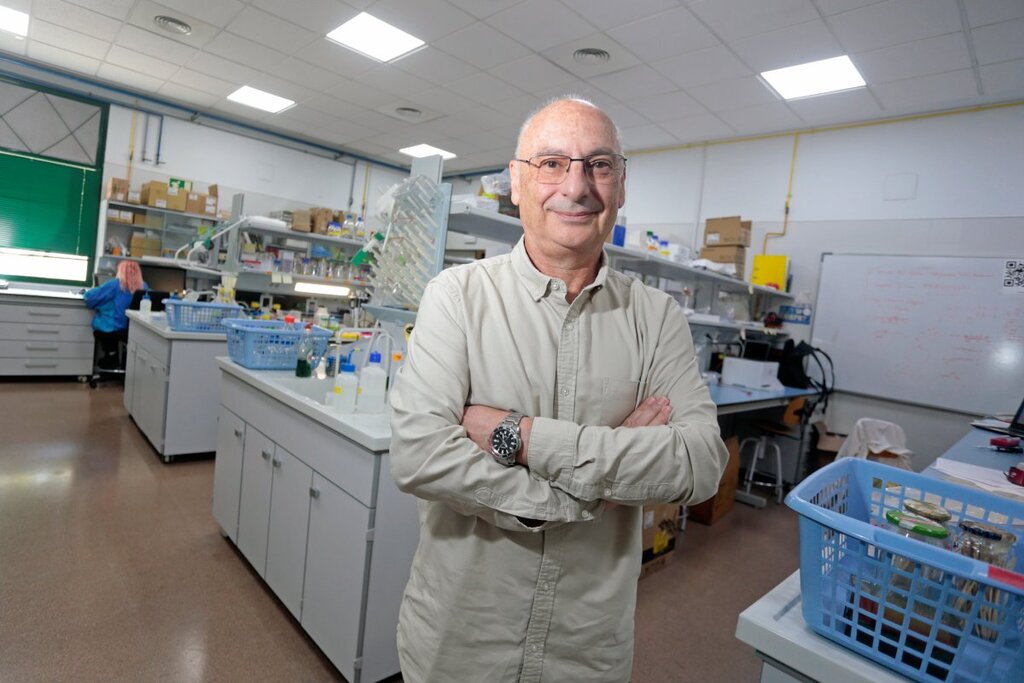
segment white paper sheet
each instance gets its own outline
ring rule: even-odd
[[[1007,494],[1024,499],[1024,488],[1008,481],[1003,473],[994,469],[969,464],[940,457],[934,461],[932,465],[935,469],[948,476],[971,484],[979,488],[996,493]],[[1007,468],[1013,463],[1008,461]]]

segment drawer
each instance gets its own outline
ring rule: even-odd
[[[68,325],[83,325],[90,326],[94,313],[81,302],[76,305],[70,305],[66,306],[13,303],[0,303],[0,322],[35,323],[42,323]]]
[[[92,341],[86,342],[64,342],[41,338],[37,340],[0,340],[0,358],[57,358],[80,359],[93,359],[94,345]]]
[[[48,375],[92,375],[92,359],[56,358],[0,358],[0,375],[21,375],[25,376]]]
[[[91,326],[36,323],[10,322],[0,322],[0,340],[11,340],[39,342],[91,342],[93,338]]]
[[[144,350],[156,361],[166,367],[170,362],[170,341],[140,324],[129,323],[129,341],[134,343],[140,350]]]

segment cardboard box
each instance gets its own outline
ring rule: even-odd
[[[751,221],[742,221],[740,215],[731,217],[711,218],[707,219],[704,237],[704,246],[750,246],[751,240]]]
[[[745,272],[746,262],[746,246],[703,246],[700,253],[700,258],[706,259],[718,263],[731,263],[735,265],[737,278],[742,279]]]
[[[206,195],[206,199],[204,203],[203,210],[200,212],[204,215],[214,217],[217,215],[218,207],[218,197]]]
[[[136,225],[146,226],[149,225],[149,218],[147,214],[140,212],[135,212],[132,223]],[[156,225],[156,221],[154,221],[154,226]]]
[[[141,189],[140,196],[140,203],[156,208],[168,209],[168,187],[165,182],[157,181],[151,181],[144,184]]]
[[[642,557],[641,578],[667,565],[670,561],[675,549],[680,509],[679,504],[660,504],[644,507],[642,511],[642,544],[643,552]]]
[[[141,194],[139,190],[128,190],[126,197],[126,202],[129,203],[137,204],[141,203]]]
[[[129,248],[130,252],[130,256],[136,258],[144,256],[160,256],[160,238],[147,238],[141,234],[135,234],[131,237]]]
[[[176,186],[168,186],[167,191],[167,209],[182,212],[186,211],[188,192],[185,190]]]
[[[119,211],[118,220],[125,223],[133,223],[134,219],[134,212],[125,210]]]
[[[207,196],[208,195],[211,197],[215,197],[219,198],[219,188],[217,184],[212,184],[208,186]]]
[[[302,232],[311,232],[312,226],[311,212],[307,209],[296,209],[292,211],[292,230]]]
[[[119,178],[111,178],[109,182],[108,193],[107,195],[108,199],[119,202],[126,201],[129,190],[129,185],[128,180]]]
[[[725,440],[725,444],[729,452],[729,458],[717,492],[712,498],[689,508],[688,519],[707,525],[711,525],[720,519],[731,510],[735,501],[735,496],[739,481],[739,438],[734,436]]]
[[[312,232],[319,234],[327,234],[328,230],[328,225],[334,218],[334,210],[327,208],[317,207],[310,210],[312,222]]]
[[[201,215],[204,213],[208,196],[205,194],[189,192],[186,196],[186,207],[185,211],[189,213]]]
[[[740,358],[726,357],[723,361],[721,380],[723,384],[728,384],[757,389],[769,388],[778,383],[778,362],[758,361]]]

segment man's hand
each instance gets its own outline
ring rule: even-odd
[[[486,453],[490,453],[490,436],[499,423],[511,412],[482,405],[468,405],[465,409],[461,423],[470,439]],[[525,416],[520,422],[520,434],[523,445],[516,457],[517,463],[523,465],[527,464],[527,454],[533,418]]]
[[[628,427],[662,426],[668,423],[672,410],[668,397],[662,396],[652,396],[642,401],[624,421],[621,426]]]

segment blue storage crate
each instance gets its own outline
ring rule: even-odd
[[[243,319],[226,319],[222,324],[227,330],[227,344],[229,356],[235,362],[249,369],[295,369],[297,361],[297,348],[304,331],[304,326],[300,324],[290,325],[281,321],[270,321]],[[314,369],[325,353],[332,335],[331,331],[318,326],[313,326],[310,332],[313,338],[314,356],[312,362]]]
[[[169,327],[175,331],[208,332],[223,332],[222,320],[240,316],[243,308],[237,304],[230,304],[199,302],[191,302],[175,299],[164,299],[162,302],[164,306]]]
[[[803,617],[812,630],[911,679],[924,682],[967,683],[1020,683],[1024,678],[1024,575],[1018,573],[1024,565],[1024,503],[923,475],[861,459],[844,458],[810,475],[787,496],[786,503],[800,514],[800,570]],[[886,510],[901,510],[906,499],[924,500],[944,507],[952,514],[951,530],[963,519],[985,522],[1011,531],[1019,539],[1013,550],[1017,571],[1010,571],[887,530]]]

